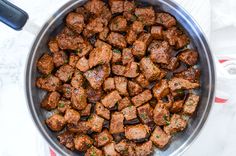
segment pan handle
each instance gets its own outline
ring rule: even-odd
[[[24,11],[16,6],[9,2],[4,0],[0,0],[0,21],[4,23],[10,27],[16,30],[21,30],[25,24],[28,18],[28,14]]]

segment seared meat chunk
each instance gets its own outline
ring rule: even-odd
[[[71,101],[69,100],[67,100],[63,98],[61,98],[58,103],[58,104],[57,108],[58,112],[64,114],[66,110],[71,108]]]
[[[178,58],[174,57],[171,57],[168,64],[162,64],[161,67],[167,69],[171,71],[175,70],[179,65]]]
[[[84,19],[84,21],[86,21],[87,22],[89,18],[89,16],[92,14],[82,6],[81,6],[75,9],[76,14],[77,13],[83,15]]]
[[[86,134],[90,128],[89,126],[89,122],[85,121],[80,121],[76,124],[67,124],[67,129],[72,132],[75,133],[79,133],[77,134],[82,133]]]
[[[57,70],[57,73],[56,71],[55,76],[57,76],[61,81],[66,82],[71,79],[74,72],[74,68],[67,64],[66,64],[62,66]]]
[[[143,32],[144,25],[143,25],[142,21],[134,21],[131,25],[130,29],[133,31],[137,34],[141,33],[142,32]]]
[[[79,56],[78,56],[73,53],[72,52],[69,56],[69,65],[73,67],[73,69],[76,65],[78,60],[79,60]]]
[[[153,121],[153,109],[148,103],[146,104],[141,106],[137,108],[138,114],[139,117],[142,123],[147,124]]]
[[[93,104],[88,104],[81,112],[80,110],[80,115],[83,116],[89,116],[91,111],[92,105]]]
[[[170,124],[164,127],[164,131],[168,134],[173,134],[177,132],[182,131],[186,128],[187,124],[187,120],[186,122],[181,116],[177,114],[173,114],[170,121]]]
[[[111,134],[115,134],[124,132],[124,126],[123,122],[124,120],[124,116],[123,114],[119,112],[116,112],[111,115],[110,126],[110,132]]]
[[[157,126],[153,132],[150,138],[150,139],[155,145],[156,146],[159,148],[164,148],[168,143],[171,137],[171,136],[167,134],[158,126]]]
[[[199,83],[193,83],[189,81],[182,78],[177,78],[175,77],[173,78],[168,82],[169,88],[173,91],[180,89],[190,89],[199,88],[200,84],[199,86]]]
[[[150,84],[148,80],[147,80],[143,74],[139,74],[139,76],[135,78],[135,81],[143,88],[148,88],[148,87]]]
[[[151,142],[150,140],[146,142],[136,146],[135,149],[136,156],[149,156],[152,152],[152,140]]]
[[[154,121],[157,125],[161,126],[163,125],[167,125],[171,122],[169,121],[170,115],[170,113],[168,109],[161,103],[158,103],[155,107],[155,108],[153,112],[154,115],[153,116]]]
[[[100,133],[96,135],[95,136],[94,141],[95,139],[95,144],[97,147],[101,147],[113,141],[113,137],[112,136],[106,128],[105,130],[104,130]]]
[[[121,141],[117,144],[115,146],[115,150],[119,152],[121,155],[128,156],[128,148],[129,146],[126,140],[123,140]]]
[[[118,91],[120,95],[127,96],[128,96],[127,86],[127,82],[128,82],[126,78],[125,77],[121,77],[115,76],[117,77],[114,77],[115,86],[117,91]]]
[[[119,65],[112,65],[112,72],[113,74],[123,76],[125,71],[125,66]]]
[[[102,130],[103,125],[104,121],[104,119],[95,114],[93,114],[89,117],[88,122],[89,126],[92,131],[95,132],[101,132]]]
[[[90,12],[91,13],[96,15],[97,16],[101,15],[102,12],[105,5],[105,3],[101,0],[91,0],[87,2],[84,6],[84,8]]]
[[[99,89],[102,85],[105,79],[109,76],[110,72],[110,66],[108,65],[101,65],[103,66],[99,66],[84,73],[85,78],[88,80],[92,88],[97,89]]]
[[[152,26],[151,29],[151,35],[153,39],[162,39],[163,37],[163,28],[160,26]]]
[[[100,17],[107,21],[107,23],[111,20],[112,16],[112,14],[110,10],[106,4],[103,8],[102,12]]]
[[[110,44],[114,46],[122,49],[126,47],[127,45],[126,41],[124,36],[118,33],[112,32],[108,35],[107,40]]]
[[[39,88],[43,89],[47,91],[55,91],[60,87],[61,83],[60,79],[52,75],[50,75],[44,78],[42,77],[37,78],[36,82],[36,86]]]
[[[191,116],[195,111],[199,101],[199,96],[198,96],[194,94],[190,94],[186,100],[184,104],[183,111],[184,114],[189,115]]]
[[[93,146],[92,146],[86,151],[85,156],[103,156],[103,154],[101,150]]]
[[[132,52],[130,48],[124,48],[122,52],[122,64],[125,65],[129,64],[129,63],[134,61],[134,58]]]
[[[155,97],[158,99],[160,99],[164,97],[168,94],[169,94],[169,89],[168,85],[167,80],[163,79],[158,83],[155,83],[157,84],[153,87],[152,91],[153,91],[154,98]]]
[[[169,42],[163,41],[157,48],[157,46],[153,48],[152,48],[150,56],[150,58],[153,62],[158,63],[169,64],[171,55],[170,56],[171,51],[170,47],[168,43]]]
[[[102,30],[99,34],[99,39],[105,41],[106,41],[107,38],[109,33],[109,28],[105,27],[104,26],[103,31]]]
[[[95,47],[98,48],[100,47],[105,46],[111,49],[113,47],[111,45],[105,42],[98,39],[97,39],[95,43]]]
[[[84,88],[80,87],[81,88],[74,88],[72,91],[71,99],[73,108],[77,109],[78,110],[83,110],[87,105],[87,96],[86,92]]]
[[[152,41],[152,37],[150,33],[141,33],[139,36],[138,40],[143,42],[148,46]]]
[[[114,90],[116,91],[113,91],[106,95],[101,101],[101,102],[105,107],[110,108],[114,107],[117,102],[121,99],[121,96],[120,96],[118,91]]]
[[[80,119],[80,115],[79,112],[78,112],[73,109],[67,109],[64,116],[66,122],[68,123],[77,124]]]
[[[77,68],[82,72],[86,72],[89,68],[89,60],[84,57],[81,57],[76,64],[76,68]]]
[[[149,59],[151,58],[144,57],[146,58],[142,58],[142,60],[140,62],[140,69],[145,77],[150,81],[152,81],[157,80],[159,75],[160,75],[160,69]]]
[[[136,32],[130,29],[127,31],[126,37],[125,35],[127,43],[131,45],[136,41],[137,37],[138,36]]]
[[[124,5],[124,9],[123,16],[129,21],[135,21],[136,20],[136,16],[134,15],[133,14],[135,10],[135,6],[136,8],[134,1],[131,1],[125,0]]]
[[[113,18],[110,23],[109,27],[111,31],[117,31],[119,32],[126,31],[127,27],[127,23],[126,19],[122,16],[117,16]]]
[[[51,73],[54,68],[54,65],[52,56],[50,56],[50,55],[46,53],[38,60],[37,65],[38,70],[43,74],[47,75]]]
[[[86,89],[87,94],[88,98],[87,96],[88,101],[92,103],[96,103],[96,102],[100,101],[101,98],[103,94],[103,92],[102,88],[96,89],[94,89],[90,86],[89,85]]]
[[[108,120],[110,119],[110,111],[101,104],[102,103],[97,102],[95,106],[95,110],[96,114]]]
[[[55,39],[51,39],[48,44],[48,47],[51,52],[54,53],[59,51],[59,47],[57,41]]]
[[[129,98],[127,97],[125,97],[119,101],[118,104],[118,109],[119,111],[131,105],[131,102]]]
[[[174,26],[176,25],[176,21],[174,17],[167,13],[157,13],[156,16],[156,23],[165,27],[165,28],[169,28]]]
[[[64,127],[66,123],[66,122],[63,116],[62,116],[58,114],[53,114],[53,115],[49,117],[46,121],[47,126],[53,131],[61,131]]]
[[[77,55],[80,57],[82,57],[88,54],[93,48],[93,46],[89,43],[91,42],[85,41],[83,43],[79,45],[79,46],[76,50]]]
[[[186,50],[182,52],[178,55],[178,58],[183,62],[189,65],[191,65],[191,66],[196,64],[198,60],[198,53],[196,51],[188,49],[189,50]]]
[[[138,125],[134,125],[126,126],[125,129],[125,137],[129,140],[138,140],[143,139],[147,137],[149,133],[149,129],[146,125],[140,124],[136,124]]]
[[[104,155],[107,156],[119,156],[121,155],[117,152],[116,152],[115,148],[115,144],[116,143],[112,142],[103,147]]]
[[[133,119],[137,118],[137,116],[136,107],[134,106],[129,106],[125,108],[122,110],[122,114],[123,113],[125,119],[129,121],[129,120],[133,120]]]
[[[133,45],[132,50],[132,54],[135,56],[139,57],[143,57],[146,53],[147,45],[146,46],[145,42],[138,40],[136,40]]]
[[[131,96],[135,96],[142,92],[143,91],[142,87],[138,84],[132,81],[128,81],[128,87],[129,95]]]
[[[112,63],[116,63],[120,62],[122,58],[120,50],[116,49],[113,49],[112,56]]]
[[[41,103],[41,107],[47,110],[51,110],[56,108],[60,99],[60,94],[58,92],[54,91],[49,93],[48,93]]]
[[[70,84],[64,84],[61,86],[61,90],[59,91],[61,91],[63,95],[62,96],[68,99],[72,98],[71,97],[72,88]]]
[[[184,100],[177,100],[179,101],[174,101],[170,110],[171,113],[177,113],[181,112],[183,108]]]
[[[131,100],[134,105],[138,107],[139,106],[149,101],[152,97],[151,91],[150,90],[146,90],[141,93],[132,98]]]
[[[139,72],[138,63],[134,62],[130,62],[126,67],[124,72],[124,76],[130,78],[134,78],[138,76],[139,75],[138,70]]]
[[[67,131],[66,131],[62,133],[57,136],[58,139],[60,143],[61,144],[68,148],[69,149],[74,150],[75,146],[74,148],[74,139],[73,141],[74,137],[74,133]]]
[[[200,69],[192,67],[190,68],[189,68],[186,70],[179,73],[177,73],[176,72],[175,77],[183,78],[192,82],[198,82],[200,77]]]
[[[102,47],[95,48],[90,52],[89,59],[89,67],[91,68],[97,65],[102,64],[108,64],[110,61],[112,57],[112,51],[110,47],[106,46],[100,46]]]
[[[66,22],[67,26],[73,30],[78,33],[81,33],[85,25],[84,20],[84,16],[82,14],[74,13],[76,12],[72,12],[68,14],[66,18]]]
[[[153,25],[155,22],[155,13],[153,8],[151,7],[147,7],[145,8],[136,8],[135,10],[135,14],[138,18],[138,20],[142,22],[144,25]]]
[[[59,51],[54,53],[53,54],[53,62],[56,68],[57,67],[61,66],[67,63],[68,61],[68,57],[64,51]]]
[[[92,18],[86,26],[83,32],[83,34],[84,36],[89,38],[90,37],[96,34],[97,33],[98,33],[102,32],[104,28],[107,24],[107,20],[104,19],[100,17],[96,17],[98,18],[93,19]]]
[[[76,70],[74,73],[74,74],[71,80],[71,86],[75,88],[78,88],[82,86],[84,82],[84,77],[82,75],[80,71]]]
[[[122,13],[124,10],[124,0],[109,0],[109,4],[111,9],[112,14],[117,13]]]
[[[108,77],[110,78],[108,78],[104,81],[103,88],[105,91],[110,91],[115,89],[115,83],[114,78]]]
[[[74,139],[75,149],[81,152],[83,152],[90,148],[92,146],[93,142],[92,137],[91,139],[88,135],[82,134],[77,134]]]

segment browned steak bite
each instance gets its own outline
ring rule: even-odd
[[[86,10],[84,6],[81,6],[77,8],[76,7],[75,12],[84,16],[84,20],[87,22],[89,18],[89,16],[92,14],[87,10]]]
[[[146,90],[141,93],[133,97],[131,100],[134,105],[138,107],[139,106],[149,101],[150,99],[151,101],[152,95],[150,90]]]
[[[88,97],[87,96],[88,101],[92,103],[96,103],[96,102],[100,101],[103,94],[103,92],[102,88],[97,89],[93,89],[90,85],[86,88],[87,95]]]
[[[141,106],[137,108],[139,119],[140,117],[141,122],[145,124],[149,123],[153,121],[153,109],[148,103],[146,104]]]
[[[38,70],[43,74],[47,75],[51,73],[54,68],[54,65],[52,56],[50,56],[50,55],[46,53],[38,60],[37,65]]]
[[[87,94],[85,89],[81,87],[79,88],[74,88],[72,91],[71,99],[73,108],[77,109],[78,110],[84,110],[82,109],[86,108],[87,104]]]
[[[150,84],[148,80],[147,80],[143,74],[139,74],[139,76],[135,78],[135,81],[143,88],[148,88],[148,87]]]
[[[162,64],[161,67],[167,69],[171,71],[175,70],[179,65],[179,61],[177,57],[171,57],[169,61],[169,64]]]
[[[129,121],[129,120],[133,120],[133,119],[137,118],[137,114],[136,107],[134,106],[129,106],[125,108],[122,110],[123,116],[124,114],[125,119]]]
[[[79,60],[79,56],[73,53],[70,53],[69,58],[69,65],[73,67],[74,68],[75,67],[78,60]]]
[[[76,124],[67,124],[67,128],[70,132],[77,133],[84,133],[84,134],[88,133],[89,129],[90,131],[89,122],[87,121],[80,121]]]
[[[119,65],[112,65],[112,73],[116,75],[123,76],[125,72],[125,66]]]
[[[175,77],[173,78],[168,82],[169,88],[173,91],[180,89],[190,89],[199,88],[200,86],[200,84],[198,83],[193,83],[189,81],[182,78],[177,78]]]
[[[67,109],[64,116],[66,122],[68,123],[77,124],[80,119],[80,115],[79,112],[78,112],[73,109]]]
[[[167,13],[157,13],[156,16],[156,23],[161,25],[167,28],[168,28],[172,27],[176,25],[176,21],[174,17],[171,15]]]
[[[124,10],[124,0],[109,0],[109,4],[111,9],[112,14],[117,13],[122,13]]]
[[[118,92],[119,91],[114,90],[116,91],[113,91],[106,95],[101,101],[101,102],[105,107],[110,108],[114,107],[117,102],[121,99],[121,97]]]
[[[93,48],[91,44],[89,43],[91,42],[85,41],[81,44],[80,44],[78,48],[77,48],[75,52],[76,52],[76,54],[80,57],[82,57],[88,54]]]
[[[170,121],[170,124],[164,127],[164,131],[168,134],[173,134],[177,132],[182,131],[186,128],[187,124],[187,121],[182,118],[179,114],[173,114]]]
[[[43,89],[47,91],[55,91],[60,88],[61,83],[60,79],[56,77],[53,75],[48,75],[48,76],[44,78],[42,77],[37,78],[36,82],[36,86],[39,88]]]
[[[183,78],[192,82],[198,82],[200,77],[200,70],[197,68],[191,67],[186,70],[179,73],[177,73],[176,72],[175,77]]]
[[[99,149],[93,146],[92,146],[86,151],[85,156],[103,156],[102,150]]]
[[[70,84],[63,84],[61,87],[60,93],[61,91],[62,95],[62,96],[68,99],[72,98],[71,97],[72,88]]]
[[[160,99],[162,98],[169,94],[169,87],[167,81],[168,80],[162,79],[161,81],[154,86],[152,90],[154,95],[154,97],[158,98],[156,99]]]
[[[90,19],[89,23],[86,26],[83,32],[83,35],[88,38],[98,33],[102,32],[105,26],[107,25],[107,21],[100,17],[98,17],[94,19]]]
[[[168,143],[171,137],[171,136],[167,134],[158,126],[157,126],[153,132],[150,138],[150,139],[154,144],[156,146],[159,148],[164,148]]]
[[[150,81],[157,80],[159,75],[160,75],[160,69],[149,59],[151,58],[144,57],[146,58],[142,58],[142,60],[140,62],[140,69],[145,77]]]
[[[58,112],[64,114],[66,110],[71,108],[72,106],[71,105],[71,101],[69,100],[67,100],[63,98],[61,98],[58,103],[57,106],[57,108]]]
[[[133,55],[131,51],[131,48],[124,48],[122,52],[122,63],[123,65],[127,65],[129,63],[134,61],[134,59]]]
[[[150,32],[153,39],[162,39],[163,37],[163,27],[159,26],[152,26],[151,28],[151,32]]]
[[[170,54],[171,50],[170,46],[169,46],[168,42],[164,41],[162,42],[160,42],[162,43],[152,48],[150,56],[150,58],[153,62],[158,63],[169,64],[171,56]]]
[[[93,142],[92,137],[91,139],[88,135],[82,134],[77,134],[74,139],[75,149],[81,152],[84,152],[92,146]]]
[[[48,47],[51,52],[54,53],[59,51],[59,47],[57,41],[55,39],[51,39],[48,44]]]
[[[81,57],[76,64],[76,68],[77,68],[82,72],[86,72],[89,68],[89,60],[84,57]]]
[[[125,0],[124,5],[124,9],[123,16],[129,21],[134,21],[138,18],[133,14],[134,12],[136,7],[134,1]]]
[[[82,14],[74,13],[76,12],[72,12],[68,14],[66,18],[66,22],[67,26],[78,33],[81,33],[85,25],[84,20],[84,16]]]
[[[120,112],[116,112],[111,115],[110,126],[110,133],[112,134],[116,134],[124,132],[124,123],[123,125],[124,118],[123,114]]]
[[[178,55],[178,58],[183,62],[189,65],[195,65],[197,63],[198,59],[198,53],[196,51],[188,49],[189,50],[185,50]]]
[[[92,105],[93,104],[88,104],[81,112],[80,110],[80,115],[83,116],[89,116],[91,111]]]
[[[110,111],[101,104],[102,103],[97,102],[94,109],[95,109],[96,114],[108,120],[110,119]]]
[[[64,127],[66,123],[66,122],[63,116],[62,116],[58,114],[53,114],[53,115],[49,117],[46,121],[47,126],[53,131],[61,131]]]
[[[61,144],[68,148],[68,149],[73,150],[75,149],[74,142],[73,138],[74,140],[74,133],[67,131],[66,131],[62,133],[57,136],[58,139],[60,143]]]
[[[41,103],[41,107],[47,110],[51,110],[56,108],[60,99],[60,94],[57,92],[56,91],[48,93]]]
[[[184,104],[183,111],[183,113],[191,116],[195,111],[198,104],[199,100],[200,97],[194,94],[190,94],[186,100]]]
[[[85,77],[83,77],[81,72],[77,70],[75,70],[74,74],[71,80],[71,86],[75,88],[79,88],[80,87],[83,85],[85,79],[83,78]]]
[[[109,28],[105,27],[104,27],[103,31],[99,33],[99,39],[105,41],[106,41],[107,38],[109,33]]]
[[[103,1],[99,0],[91,0],[87,2],[84,6],[85,9],[89,11],[89,12],[98,16],[101,14],[105,5],[105,3]]]
[[[121,62],[122,58],[121,51],[117,49],[113,49],[112,56],[112,61],[110,62],[114,63],[118,63]]]
[[[155,22],[155,13],[153,8],[151,7],[147,7],[145,8],[136,8],[135,10],[135,14],[137,17],[139,21],[140,21],[145,25],[153,25]]]
[[[179,101],[174,101],[170,110],[171,113],[177,113],[181,112],[183,108],[184,100],[177,100]]]
[[[60,51],[53,53],[53,62],[55,66],[55,67],[59,67],[67,63],[68,61],[68,57],[64,51]]]
[[[125,137],[129,140],[138,140],[143,139],[147,137],[149,133],[149,129],[146,125],[138,124],[139,125],[134,125],[126,126],[125,129]]]
[[[116,76],[115,78],[114,76],[114,80],[116,88],[116,89],[119,93],[120,95],[127,96],[129,95],[127,89],[127,79],[124,77],[120,77]]]
[[[160,126],[164,125],[168,125],[170,123],[169,119],[170,121],[170,113],[169,111],[164,104],[160,103],[158,103],[155,107],[154,111],[153,112],[154,116],[153,117],[155,123]]]
[[[98,148],[99,147],[103,146],[113,141],[113,137],[112,136],[106,128],[105,130],[103,130],[100,134],[99,132],[96,136],[95,134],[94,141],[95,139],[95,144]]]
[[[127,43],[131,45],[136,41],[138,34],[134,31],[130,29],[127,31],[126,37],[125,35]]]
[[[118,48],[121,48],[122,49],[126,47],[127,45],[125,38],[126,37],[121,34],[114,32],[112,32],[108,35],[107,40],[111,45],[112,45]]]
[[[124,72],[124,76],[130,78],[134,78],[138,76],[139,74],[139,70],[138,63],[134,62],[130,62],[126,67]]]
[[[56,71],[55,76],[57,76],[61,81],[66,82],[71,79],[74,72],[74,68],[67,64],[66,64],[62,66]]]
[[[103,88],[105,91],[110,91],[115,89],[115,83],[114,78],[108,77],[110,78],[108,78],[104,81]]]
[[[107,156],[119,156],[121,155],[117,152],[116,152],[115,148],[115,144],[116,143],[112,142],[111,143],[106,145],[106,146],[103,147],[104,155]]]
[[[115,145],[115,150],[121,154],[121,155],[128,156],[128,149],[129,145],[126,140],[123,140],[121,141]]]
[[[135,96],[142,92],[143,91],[142,87],[138,84],[132,81],[128,81],[128,87],[129,95],[131,96]]]
[[[118,101],[118,109],[119,111],[131,105],[131,102],[129,98],[128,97],[124,97],[124,98]]]
[[[152,144],[153,146],[152,141],[149,140],[149,141],[143,143],[136,146],[135,149],[136,156],[149,156],[152,152],[153,148],[152,150]]]
[[[117,16],[113,18],[110,23],[109,27],[111,31],[117,31],[119,32],[126,31],[127,27],[127,23],[126,19],[122,16]]]
[[[95,114],[93,114],[89,117],[88,122],[89,126],[92,131],[95,132],[101,132],[102,130],[103,125],[104,121],[104,119]]]

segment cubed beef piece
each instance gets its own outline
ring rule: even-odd
[[[187,121],[183,119],[180,115],[176,114],[174,114],[171,116],[170,123],[170,124],[164,127],[164,131],[168,134],[173,134],[177,132],[182,131],[186,128],[187,124]]]
[[[150,52],[153,50],[154,50],[161,46],[161,45],[163,41],[159,40],[152,40],[152,41],[149,45],[147,51]]]
[[[161,12],[162,13],[157,13],[156,16],[156,23],[165,27],[165,28],[169,28],[174,26],[176,25],[176,21],[174,17],[171,15],[170,14]]]
[[[142,87],[138,84],[132,81],[128,81],[128,87],[129,95],[131,96],[135,96],[142,92],[143,91]]]
[[[170,123],[169,119],[170,121],[170,113],[168,109],[166,108],[164,104],[160,103],[158,103],[155,107],[154,111],[153,112],[153,118],[155,123],[160,126],[164,125],[168,125]]]
[[[98,16],[102,13],[103,9],[103,8],[105,5],[105,3],[101,0],[90,0],[92,1],[88,1],[84,6],[84,8],[90,12],[91,13],[96,15],[97,16]]]
[[[62,116],[58,114],[53,114],[53,115],[49,117],[46,121],[47,126],[53,131],[61,131],[64,127],[66,123],[66,122],[63,116]]]
[[[109,76],[110,72],[110,66],[108,65],[102,65],[87,71],[87,72],[84,73],[85,78],[87,79],[90,84],[92,88],[97,89],[99,89],[102,85],[105,79]]]
[[[171,71],[175,70],[179,65],[179,63],[178,58],[174,57],[171,57],[168,64],[162,64],[161,67],[167,69]]]
[[[152,144],[153,146],[152,141],[149,140],[149,141],[143,143],[136,146],[135,148],[135,152],[137,156],[149,156],[152,152],[153,151],[152,146]]]
[[[123,76],[125,71],[125,66],[119,65],[112,65],[112,73],[116,75]]]
[[[63,98],[59,100],[57,107],[58,112],[64,114],[66,110],[71,108],[71,101],[69,100],[67,100]]]
[[[138,34],[142,32],[143,32],[144,26],[142,22],[140,21],[134,21],[131,25],[130,29],[134,31],[134,32]]]
[[[146,58],[142,58],[142,60],[140,62],[140,69],[145,77],[150,81],[152,81],[157,80],[159,75],[160,75],[160,69],[149,59],[151,58],[144,57]]]
[[[131,105],[131,102],[129,98],[127,97],[125,97],[119,101],[118,104],[118,109],[119,111]]]
[[[153,132],[150,138],[150,139],[154,144],[156,146],[159,148],[164,148],[168,143],[171,137],[171,136],[167,134],[158,126],[157,126]]]
[[[95,134],[94,141],[95,139],[95,144],[97,147],[101,147],[113,141],[113,137],[112,136],[106,128],[105,130],[103,130],[100,134],[99,132],[96,136]]]
[[[116,31],[121,32],[126,31],[127,27],[127,23],[126,19],[122,16],[117,16],[113,18],[110,22],[109,27],[111,31]]]
[[[89,116],[91,111],[92,105],[93,104],[88,104],[85,108],[85,110],[84,108],[81,112],[80,110],[80,115],[83,116]]]
[[[132,54],[135,56],[139,57],[143,57],[146,53],[147,45],[146,46],[145,42],[138,40],[136,40],[133,45],[132,50]]]
[[[88,149],[93,145],[93,142],[92,137],[91,139],[88,135],[82,134],[77,134],[74,139],[75,149],[81,152],[84,152]]]
[[[120,95],[127,96],[129,95],[127,89],[127,82],[128,82],[126,78],[124,77],[120,77],[116,76],[115,78],[114,76],[114,80],[116,88],[116,89],[119,93]]]
[[[125,35],[127,43],[131,45],[136,41],[137,37],[138,36],[136,32],[132,30],[128,30],[126,36]]]
[[[101,101],[101,102],[105,107],[110,108],[114,107],[117,102],[121,99],[121,96],[120,96],[118,91],[114,90],[116,91],[113,91],[106,95]]]
[[[80,71],[76,70],[74,73],[74,74],[71,80],[71,86],[75,88],[78,88],[82,86],[84,82],[84,78]]]
[[[58,67],[63,65],[67,63],[68,63],[68,57],[64,51],[60,51],[53,53],[53,60],[55,67]]]
[[[87,96],[87,98],[89,102],[94,103],[95,103],[101,100],[102,94],[103,96],[103,92],[102,88],[97,89],[93,89],[90,85],[86,88]]]
[[[151,29],[150,33],[151,31],[151,35],[153,39],[162,39],[163,37],[163,27],[159,26],[152,26]]]
[[[86,21],[86,23],[91,15],[91,13],[82,6],[81,6],[77,8],[76,7],[75,12],[84,16],[84,21]]]
[[[147,124],[153,121],[153,109],[150,105],[150,104],[147,103],[147,104],[141,106],[137,108],[138,114],[139,117],[142,123]]]
[[[107,156],[119,156],[121,155],[117,152],[116,152],[115,148],[115,144],[116,143],[112,142],[103,147],[104,155]]]
[[[79,45],[79,46],[76,50],[76,54],[80,57],[82,57],[88,54],[93,48],[93,46],[89,43],[91,42],[85,41],[83,43]]]
[[[78,44],[82,44],[84,41],[85,40],[81,36],[69,29],[70,28],[65,27],[56,37],[57,42],[60,48],[60,49],[65,50],[65,49],[76,50],[78,49],[80,45]]]
[[[124,76],[130,78],[134,78],[138,76],[139,74],[139,70],[138,63],[136,62],[132,62],[128,63],[128,64],[125,69]]]
[[[77,124],[80,119],[80,115],[79,112],[75,111],[77,110],[71,109],[67,109],[64,116],[66,122],[68,123]]]
[[[198,59],[198,53],[196,51],[188,49],[189,50],[186,50],[182,52],[178,55],[178,58],[183,62],[189,65],[195,65],[197,63]]]
[[[66,25],[73,30],[78,33],[81,33],[85,25],[84,20],[84,16],[82,14],[74,13],[76,12],[71,12],[67,15],[66,20]]]
[[[139,76],[135,78],[135,80],[140,86],[144,88],[148,88],[148,87],[150,84],[148,80],[147,80],[143,74],[139,74]]]
[[[171,56],[171,49],[168,43],[169,42],[163,41],[159,46],[152,49],[150,54],[150,58],[153,62],[158,63],[169,64]]]
[[[146,90],[141,93],[133,97],[131,100],[134,105],[138,107],[139,106],[149,101],[152,97],[151,91],[150,90]]]
[[[104,119],[95,114],[93,114],[89,117],[88,122],[89,126],[91,130],[91,131],[96,132],[101,132],[102,130],[103,125],[104,121]]]
[[[124,48],[122,51],[122,64],[125,65],[129,64],[129,63],[134,61],[134,58],[132,53],[131,48]]]
[[[79,59],[79,57],[73,53],[72,52],[69,56],[69,65],[73,67],[75,67],[77,63],[77,62]]]
[[[152,37],[150,33],[141,33],[139,36],[138,40],[141,41],[143,41],[147,46],[148,48],[148,46],[152,41]]]
[[[85,156],[103,156],[102,150],[99,149],[93,146],[92,146],[86,151]]]
[[[137,114],[136,107],[134,106],[129,106],[125,108],[122,110],[122,114],[123,113],[125,119],[129,121],[129,120],[133,120],[133,119],[137,118]]]
[[[108,46],[103,45],[103,46],[96,48],[95,48],[90,52],[89,57],[89,67],[91,68],[97,65],[102,64],[108,64],[112,58],[112,51],[110,47]]]
[[[80,88],[73,88],[71,97],[72,105],[75,109],[80,110],[86,109],[85,108],[87,105],[87,95],[85,89],[84,90],[81,86]]]
[[[60,144],[64,145],[66,147],[71,150],[74,150],[75,146],[74,148],[74,133],[67,131],[66,131],[62,133],[57,136],[58,140],[59,140]]]
[[[59,47],[57,41],[55,39],[51,39],[53,40],[50,40],[48,44],[48,49],[49,47],[50,52],[54,53],[59,51]]]
[[[80,121],[76,124],[67,124],[67,129],[72,132],[75,133],[79,133],[77,134],[81,133],[85,133],[84,134],[88,133],[89,129],[90,131],[89,122],[85,121]]]
[[[128,151],[129,145],[126,140],[123,140],[121,141],[115,145],[115,150],[121,154],[121,155],[128,156]]]
[[[95,109],[96,114],[108,120],[110,119],[110,111],[106,108],[99,102],[97,102],[94,109]]]
[[[199,98],[200,98],[199,96],[194,94],[190,94],[186,100],[184,104],[183,111],[184,114],[189,115],[191,116],[195,111],[197,106],[199,102]]]
[[[175,76],[181,78],[183,78],[192,82],[198,82],[200,77],[200,69],[192,67],[190,68],[189,68],[186,70],[179,73],[176,73]]]
[[[112,14],[117,13],[122,13],[124,10],[124,0],[109,0],[109,4],[111,9]]]
[[[153,25],[155,22],[155,13],[153,8],[151,7],[145,7],[143,8],[136,8],[135,10],[135,14],[138,18],[138,20],[142,22],[144,25]]]
[[[157,82],[155,86],[154,86],[152,90],[153,92],[154,97],[157,97],[155,98],[160,99],[164,97],[168,94],[169,94],[169,87],[166,79],[162,79],[158,84]]]
[[[198,83],[193,83],[189,81],[182,78],[177,78],[175,77],[173,78],[168,82],[169,88],[173,91],[180,89],[190,89],[199,88],[200,86],[200,84]]]
[[[171,108],[170,107],[170,112],[173,113],[178,113],[182,111],[184,103],[184,100],[177,100],[179,101],[174,101]]]
[[[136,124],[138,125],[134,125],[126,126],[125,129],[125,137],[129,140],[136,140],[145,139],[149,134],[149,129],[146,125],[140,124]]]
[[[39,71],[40,72],[43,74],[46,74],[47,75],[51,73],[54,68],[54,65],[52,56],[48,55],[50,54],[45,53],[37,62],[37,68]]]
[[[100,16],[100,17],[104,19],[108,22],[111,20],[112,16],[112,14],[108,6],[106,4],[103,8],[102,12]]]
[[[90,19],[83,32],[83,35],[88,38],[93,36],[94,35],[103,31],[104,27],[106,27],[107,23],[107,20],[104,19],[100,17],[96,17],[98,18]]]
[[[160,80],[166,77],[167,73],[169,72],[161,68],[160,71],[161,71],[159,76],[159,80]]]
[[[115,83],[114,78],[108,77],[110,78],[108,78],[104,81],[103,88],[105,91],[110,91],[115,89]]]
[[[112,46],[111,45],[101,40],[97,39],[95,43],[95,47],[98,48],[104,46],[106,46],[110,48],[111,50]]]
[[[50,75],[44,78],[42,77],[37,78],[36,82],[36,86],[39,88],[43,89],[47,91],[55,91],[60,88],[61,83],[60,79],[54,76],[54,75]]]
[[[123,16],[129,21],[135,21],[137,17],[134,15],[133,14],[135,10],[136,7],[134,1],[131,1],[125,0],[124,5],[124,11]]]
[[[72,98],[71,97],[72,88],[70,84],[63,84],[61,87],[62,96],[68,99]]]
[[[122,61],[122,58],[121,51],[117,49],[113,49],[112,56],[112,63],[117,63]]]
[[[122,49],[126,47],[127,45],[125,38],[122,34],[117,33],[113,32],[112,32],[108,35],[107,40],[110,44],[114,46]]]
[[[89,68],[89,60],[84,57],[81,57],[76,64],[76,68],[77,68],[82,72],[86,72]]]
[[[58,92],[54,91],[49,93],[48,93],[41,103],[41,107],[47,110],[51,110],[56,108],[60,99],[60,94]]]
[[[106,27],[103,29],[104,30],[99,33],[99,39],[105,41],[106,41],[107,38],[109,33],[109,28]]]
[[[176,27],[172,27],[168,29],[166,29],[168,30],[163,32],[164,39],[168,41],[170,45],[175,47],[176,49],[180,49],[184,47],[189,44],[189,39],[188,37],[183,31]]]
[[[124,125],[123,123],[124,119],[124,115],[120,112],[116,112],[111,115],[110,126],[110,132],[111,134],[115,134],[124,132]]]
[[[62,66],[56,71],[55,76],[57,76],[61,81],[66,82],[71,79],[74,72],[74,68],[67,64],[66,64]]]

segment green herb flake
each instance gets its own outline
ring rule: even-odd
[[[164,115],[163,118],[168,126],[170,123],[170,121],[168,121],[168,116],[166,115]]]
[[[80,54],[82,51],[82,49],[77,49],[76,52],[78,54]]]
[[[176,93],[180,94],[184,94],[184,90],[180,89],[181,90],[177,90]]]
[[[156,138],[160,138],[160,136],[158,135],[156,135]]]
[[[146,113],[143,113],[141,114],[140,115],[143,120],[145,120],[147,119],[147,117]]]
[[[103,141],[107,140],[107,137],[104,136],[102,139]]]
[[[62,108],[66,105],[63,103],[59,103],[58,107],[61,108]]]
[[[122,52],[118,49],[113,49],[113,52],[117,53],[121,53]]]

